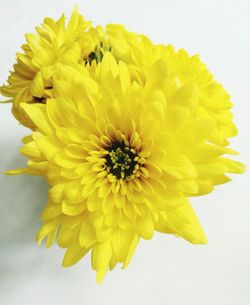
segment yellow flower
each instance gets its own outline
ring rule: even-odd
[[[46,176],[50,185],[49,200],[42,214],[43,225],[37,236],[38,243],[47,237],[47,246],[51,245],[56,237],[60,246],[67,249],[62,266],[69,266],[80,260],[87,252],[92,251],[92,267],[96,271],[97,281],[101,282],[107,270],[111,270],[119,263],[123,263],[123,267],[127,267],[140,238],[151,239],[155,231],[177,235],[193,243],[201,244],[207,241],[204,233],[187,198],[212,192],[214,186],[229,181],[226,173],[240,173],[245,169],[242,164],[224,157],[223,154],[235,154],[232,150],[226,147],[214,144],[208,141],[217,125],[212,117],[200,118],[197,114],[198,101],[196,85],[191,82],[183,85],[176,81],[176,75],[169,71],[167,60],[158,60],[152,66],[144,85],[131,80],[127,65],[121,61],[117,62],[110,52],[105,52],[101,63],[96,66],[94,81],[90,71],[81,66],[73,67],[56,64],[53,80],[55,98],[48,100],[45,107],[38,104],[22,104],[22,107],[37,129],[30,136],[25,138],[21,152],[29,158],[27,169],[17,170],[11,173],[26,173]]]
[[[175,81],[177,86],[181,87],[185,85],[192,84],[194,90],[197,97],[195,100],[196,111],[199,118],[203,119],[213,119],[216,125],[213,131],[210,135],[209,140],[216,144],[225,146],[229,144],[227,139],[237,135],[237,129],[233,122],[233,116],[230,109],[233,105],[228,94],[220,83],[214,80],[212,75],[207,68],[205,64],[200,61],[199,56],[190,56],[186,51],[182,49],[176,52],[172,45],[157,45],[152,43],[148,37],[128,31],[124,26],[117,24],[108,24],[104,29],[100,27],[91,29],[95,32],[96,44],[95,51],[89,53],[92,60],[85,60],[87,69],[91,72],[93,78],[98,77],[98,73],[96,73],[96,65],[107,51],[112,53],[114,57],[117,61],[121,60],[127,64],[131,79],[143,85],[150,76],[153,65],[159,60],[165,60],[168,67],[168,72]]]
[[[182,49],[176,52],[172,45],[155,45],[146,36],[133,33],[128,31],[121,25],[110,24],[105,28],[105,33],[106,44],[109,45],[115,58],[124,61],[128,66],[131,79],[135,80],[141,84],[145,84],[150,75],[153,65],[159,60],[166,60],[168,68],[168,74],[171,74],[173,78],[179,87],[191,84],[198,98],[194,101],[199,105],[196,110],[199,117],[213,119],[217,125],[211,134],[209,140],[214,143],[221,145],[228,145],[229,143],[227,139],[236,135],[237,130],[232,120],[233,118],[230,108],[233,106],[229,95],[225,90],[218,82],[214,80],[212,75],[207,68],[205,64],[200,61],[199,56],[190,56],[186,51]]]
[[[34,125],[25,114],[20,107],[20,103],[38,103],[42,104],[46,103],[46,99],[53,96],[53,84],[52,82],[53,68],[56,63],[71,64],[75,64],[82,61],[82,57],[84,57],[86,52],[90,52],[96,44],[96,39],[93,31],[89,32],[91,28],[91,23],[84,20],[84,19],[75,8],[66,27],[64,14],[57,22],[50,18],[45,18],[42,26],[36,28],[38,34],[26,34],[26,43],[22,47],[23,53],[17,53],[17,62],[14,66],[14,70],[10,75],[8,79],[8,84],[1,87],[0,92],[5,96],[9,98],[9,101],[13,103],[12,111],[15,117],[24,125],[33,129]]]

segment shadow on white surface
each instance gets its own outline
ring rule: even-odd
[[[2,174],[0,177],[0,191],[4,196],[1,201],[0,210],[1,219],[0,226],[0,230],[1,248],[20,246],[29,243],[34,242],[34,236],[36,231],[40,224],[39,215],[47,199],[47,183],[40,177],[33,177],[24,175],[12,176]],[[11,148],[11,152],[9,151],[10,145],[16,147],[17,139],[13,139],[12,143],[8,142],[4,143],[8,154],[3,158],[8,159],[3,163],[5,167],[0,169],[3,170],[14,169],[20,167],[25,167],[24,159],[20,154],[17,147]]]
[[[14,265],[13,276],[16,276],[16,272],[18,271],[18,264],[20,265],[19,257],[22,257],[24,251],[26,251],[28,256],[29,252],[28,247],[35,245],[35,235],[41,224],[39,216],[43,206],[47,199],[47,183],[40,177],[33,177],[21,175],[19,176],[11,176],[0,174],[0,192],[1,196],[0,213],[0,239],[1,243],[0,258],[0,283],[4,283],[6,281],[6,277],[12,276],[12,268]],[[16,137],[12,139],[11,134],[10,137],[1,142],[1,147],[0,151],[3,163],[1,163],[1,172],[8,169],[13,169],[25,166],[24,159],[19,153],[17,145],[18,141]],[[0,284],[0,291],[2,287]],[[12,267],[10,268],[10,262]]]

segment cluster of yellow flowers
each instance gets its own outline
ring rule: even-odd
[[[237,153],[228,147],[228,139],[237,134],[230,110],[232,105],[229,95],[214,78],[197,56],[189,56],[185,50],[175,51],[172,45],[155,45],[145,36],[130,32],[120,25],[94,26],[83,18],[75,8],[67,25],[63,15],[57,22],[47,17],[35,34],[26,35],[27,43],[22,47],[23,52],[17,54],[17,61],[6,85],[1,87],[1,92],[12,104],[13,114],[20,123],[31,129],[31,134],[23,139],[24,144],[20,151],[28,158],[27,167],[7,172],[12,175],[22,173],[45,176],[49,184],[48,201],[41,215],[43,224],[37,235],[38,244],[45,239],[49,248],[55,240],[66,251],[62,266],[72,266],[90,251],[92,256],[92,266],[96,273],[97,282],[101,282],[108,269],[112,270],[120,262],[125,268],[129,263],[140,238],[151,239],[155,231],[176,235],[196,244],[206,243],[207,239],[189,202],[188,197],[204,195],[214,190],[214,186],[231,180],[226,173],[241,173],[245,170],[243,164],[223,156]]]

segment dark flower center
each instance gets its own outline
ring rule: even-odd
[[[100,63],[102,60],[105,52],[109,51],[110,53],[111,51],[111,47],[106,45],[102,42],[100,44],[95,47],[95,48],[88,56],[85,60],[85,66],[88,62],[91,66],[91,64],[95,59],[96,63]]]
[[[123,179],[132,175],[134,171],[137,164],[138,157],[136,151],[132,148],[126,145],[125,144],[124,142],[120,142],[116,141],[111,144],[107,149],[108,152],[106,156],[105,155],[106,161],[107,170],[119,179]]]
[[[96,51],[90,53],[88,56],[86,63],[89,62],[91,64],[94,59],[97,63],[98,63],[102,61],[103,55],[103,54],[100,50],[96,50]]]

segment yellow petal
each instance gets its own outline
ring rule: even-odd
[[[153,237],[154,231],[154,227],[153,220],[151,215],[147,215],[149,216],[141,217],[137,217],[136,222],[137,229],[137,233],[145,239],[150,239]]]
[[[42,132],[47,135],[52,135],[54,132],[53,128],[50,124],[47,116],[45,107],[44,105],[32,104],[28,104],[25,103],[21,104],[21,106],[22,108],[35,125],[37,126],[38,130]]]
[[[63,267],[68,267],[73,265],[79,261],[82,257],[84,257],[89,250],[88,248],[84,248],[78,245],[71,246],[73,247],[68,248],[65,254],[62,264]]]

